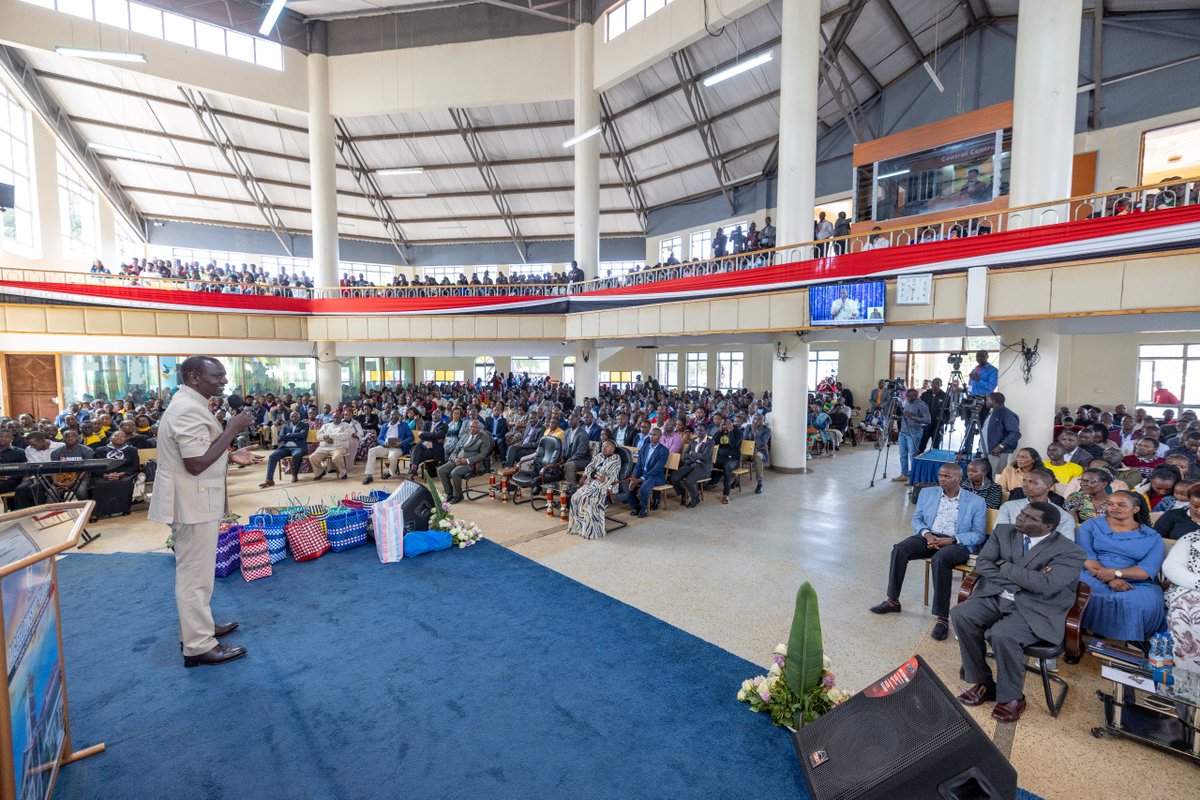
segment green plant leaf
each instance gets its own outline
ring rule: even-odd
[[[795,609],[788,641],[784,670],[784,678],[792,692],[798,696],[806,696],[821,683],[824,668],[822,641],[817,595],[810,583],[806,582],[798,589],[795,604]]]
[[[442,510],[442,501],[439,493],[431,477],[426,476],[426,484],[433,497],[434,509],[436,513],[440,514]]]

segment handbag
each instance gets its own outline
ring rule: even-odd
[[[216,558],[215,577],[223,578],[239,570],[241,566],[241,554],[240,535],[243,527],[239,525],[227,525],[224,530],[219,531],[216,552]]]
[[[260,529],[250,528],[242,528],[239,532],[240,558],[240,566],[243,578],[247,582],[271,576],[272,568],[264,532]]]
[[[285,528],[290,519],[290,515],[258,513],[250,516],[248,525],[263,531],[272,564],[282,561],[286,556],[286,537]]]
[[[285,534],[288,547],[291,551],[293,559],[299,562],[313,560],[319,557],[329,550],[330,545],[322,523],[310,515],[295,515],[285,527]]]
[[[370,513],[364,510],[346,509],[340,513],[331,513],[326,520],[326,530],[330,548],[336,554],[365,544],[367,540],[367,526]]]

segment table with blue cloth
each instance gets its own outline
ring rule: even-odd
[[[1130,581],[1132,589],[1118,593],[1083,569],[1080,579],[1091,588],[1091,596],[1082,618],[1082,626],[1100,636],[1120,640],[1141,642],[1150,639],[1154,633],[1165,629],[1166,619],[1163,592],[1156,580],[1164,559],[1165,549],[1162,538],[1154,529],[1144,525],[1133,531],[1113,532],[1106,518],[1096,517],[1083,522],[1076,534],[1076,542],[1085,552],[1087,559],[1098,561],[1104,568],[1117,569],[1141,568],[1152,578],[1141,581]]]
[[[943,463],[954,463],[957,459],[957,453],[952,450],[933,449],[925,452],[913,458],[910,471],[910,486],[924,483],[937,484],[937,473]],[[960,463],[965,478],[965,461]]]

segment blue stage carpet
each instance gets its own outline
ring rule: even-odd
[[[789,738],[735,699],[740,680],[762,672],[760,667],[487,541],[470,550],[439,552],[385,567],[369,546],[304,564],[284,562],[271,579],[245,584],[238,575],[218,581],[214,603],[220,621],[236,618],[242,627],[225,641],[249,647],[247,658],[219,668],[182,669],[176,634],[172,557],[160,555],[73,555],[59,563],[68,687],[75,747],[107,741],[107,752],[61,770],[56,798],[364,800],[429,798],[609,800],[631,798],[807,798]]]

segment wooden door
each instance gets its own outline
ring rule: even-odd
[[[53,399],[58,393],[57,369],[54,355],[5,355],[5,371],[7,398],[6,413],[14,418],[23,413],[30,413],[36,418],[54,418],[60,412]]]

